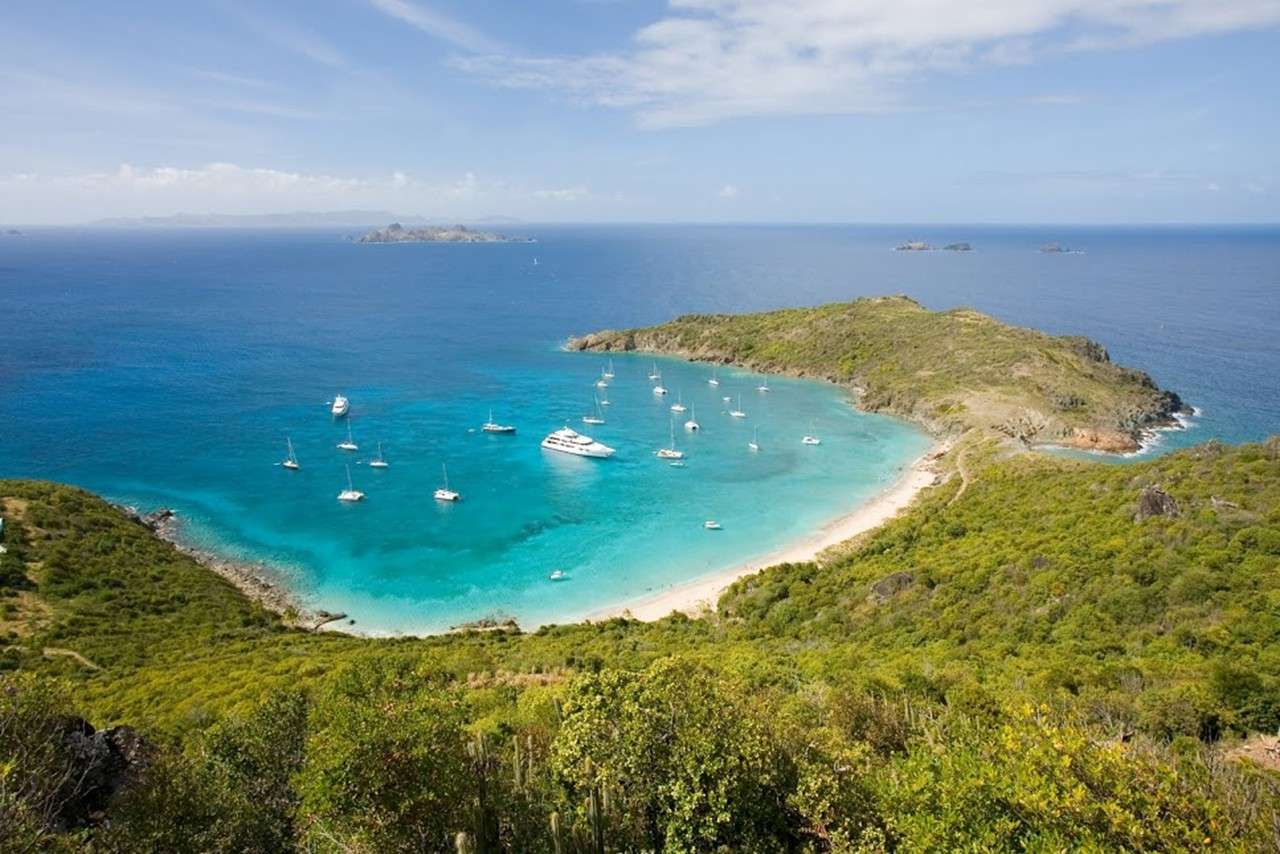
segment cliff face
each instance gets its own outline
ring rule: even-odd
[[[1113,364],[1103,346],[1083,337],[1053,337],[1037,331],[1011,326],[967,308],[933,313],[907,297],[887,297],[802,309],[791,309],[751,315],[690,315],[659,326],[631,330],[598,332],[568,342],[569,349],[606,352],[633,351],[658,353],[803,377],[819,378],[853,387],[863,410],[892,412],[918,422],[936,435],[953,435],[977,428],[1025,444],[1055,444],[1113,452],[1137,451],[1147,430],[1176,424],[1175,415],[1187,409],[1176,394],[1159,389],[1147,374]]]

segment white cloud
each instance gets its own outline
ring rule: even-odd
[[[116,216],[157,216],[180,212],[228,214],[361,209],[383,209],[453,219],[501,212],[533,217],[553,212],[560,204],[590,198],[587,186],[542,189],[510,186],[502,181],[484,179],[469,171],[453,179],[423,180],[401,171],[358,177],[241,166],[233,163],[216,162],[193,168],[170,166],[140,168],[126,163],[111,171],[47,176],[29,172],[0,175],[0,222],[62,222]]]
[[[591,194],[588,187],[581,186],[565,188],[536,190],[531,193],[534,198],[564,202],[570,202],[579,200]]]
[[[721,198],[730,199],[735,198],[738,194],[738,188],[732,184],[725,184],[718,192],[718,196]]]
[[[900,106],[904,83],[922,74],[994,64],[1025,64],[1051,52],[1107,48],[1280,24],[1280,0],[984,0],[975,4],[948,0],[670,0],[666,16],[636,32],[630,51],[597,55],[529,58],[498,56],[461,58],[455,65],[509,87],[556,90],[584,103],[630,109],[644,126],[701,125],[734,116],[868,112]]]
[[[432,36],[467,51],[482,53],[496,53],[503,50],[498,43],[469,25],[423,5],[404,0],[368,0],[374,7],[385,14],[398,19]]]

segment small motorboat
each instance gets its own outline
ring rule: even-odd
[[[554,581],[560,581],[566,579],[568,576],[562,569],[554,569],[548,576],[549,580]]]
[[[715,520],[706,520],[703,525],[704,529],[708,530],[717,531],[722,530],[721,524]]]
[[[494,421],[492,409],[489,409],[489,419],[482,425],[481,430],[486,433],[499,434],[514,434],[516,430],[515,426],[500,424]]]

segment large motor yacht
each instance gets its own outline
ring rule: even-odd
[[[331,406],[331,412],[334,417],[341,417],[346,415],[349,410],[349,401],[344,395],[336,395]]]
[[[566,426],[547,435],[540,444],[543,448],[579,456],[598,458],[606,458],[611,456],[615,453],[614,449],[577,432]]]

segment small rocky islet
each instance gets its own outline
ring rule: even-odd
[[[375,229],[358,238],[356,242],[364,244],[409,243],[527,243],[534,242],[532,238],[522,237],[514,237],[470,228],[464,225],[407,227],[397,222],[380,229]]]

